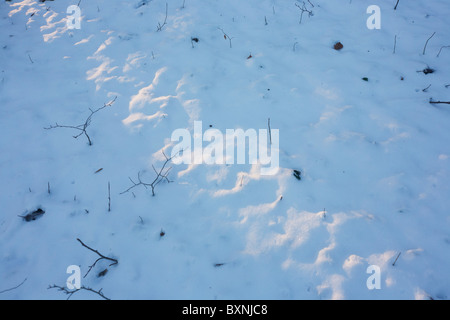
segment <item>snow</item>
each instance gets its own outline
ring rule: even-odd
[[[314,15],[302,14],[292,1],[259,0],[168,1],[167,23],[158,31],[165,18],[166,1],[110,0],[80,1],[81,29],[67,28],[68,6],[79,2],[23,0],[0,3],[0,129],[0,182],[0,299],[67,299],[67,295],[48,286],[66,286],[68,266],[78,265],[83,277],[99,256],[79,244],[77,238],[102,254],[120,261],[112,267],[102,259],[80,283],[114,299],[448,299],[450,295],[450,214],[450,158],[449,109],[446,104],[430,104],[428,100],[450,101],[450,52],[448,39],[450,3],[444,0],[400,2],[396,11],[394,1],[313,1],[304,3]],[[139,176],[149,184],[162,166],[174,145],[170,135],[177,129],[193,130],[195,120],[225,133],[227,129],[267,129],[269,117],[272,129],[279,129],[280,168],[276,175],[262,175],[257,164],[170,164],[170,174],[154,190],[138,186],[123,194]],[[43,129],[56,124],[74,126],[83,124],[91,113],[117,97],[112,105],[94,114],[87,129],[92,145],[73,128]],[[375,4],[381,8],[381,29],[367,29],[367,7]],[[381,288],[369,290],[367,268],[373,264],[381,269]],[[79,290],[70,299],[102,299],[96,293]],[[46,213],[32,222],[20,217],[41,207]],[[111,186],[111,212],[108,211],[108,182]],[[301,170],[301,181],[293,177],[293,170]],[[344,48],[338,51],[332,47],[339,40]],[[430,74],[419,72],[428,67],[436,71]],[[107,267],[109,272],[103,277],[96,276]]]

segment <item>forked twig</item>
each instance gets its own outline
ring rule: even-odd
[[[46,130],[57,128],[68,128],[77,130],[82,131],[77,135],[72,137],[77,138],[84,134],[88,140],[89,145],[93,145],[90,137],[87,132],[87,127],[91,124],[92,116],[96,113],[105,108],[110,106],[114,103],[117,98],[117,95],[114,99],[107,103],[103,106],[95,110],[89,109],[91,113],[87,118],[84,123],[76,126],[59,125],[58,123],[55,123],[55,125],[50,125],[49,127],[45,127]]]
[[[103,259],[104,259],[114,262],[109,265],[110,266],[118,264],[118,260],[113,258],[107,257],[103,255],[99,252],[98,251],[91,248],[85,244],[78,238],[77,239],[81,244],[81,245],[97,254],[97,255],[101,256],[89,267],[89,269],[85,275],[84,278],[86,277],[91,270],[96,264],[99,261]]]
[[[313,14],[312,10],[308,10],[306,7],[306,5],[304,1],[301,7],[298,3],[295,3],[295,7],[296,6],[301,10],[301,14],[299,22],[299,24],[301,24],[303,15],[304,12],[308,12],[308,16],[311,17]],[[311,2],[307,1],[313,6],[314,7]]]
[[[227,39],[229,40],[230,48],[232,48],[232,40],[233,38],[227,35],[222,28],[219,28],[217,29],[221,30],[224,36],[224,39],[227,40]]]
[[[157,32],[162,31],[162,29],[167,23],[168,8],[168,4],[166,2],[166,6],[165,17],[164,21],[162,25],[158,22],[157,31],[159,31]]]
[[[156,174],[156,175],[155,179],[150,183],[143,182],[141,179],[140,172],[138,172],[138,182],[133,181],[129,176],[129,180],[134,184],[126,190],[120,193],[121,194],[127,193],[128,192],[132,189],[140,185],[144,186],[146,188],[151,187],[152,192],[152,196],[155,196],[155,189],[158,184],[162,181],[165,180],[170,183],[171,182],[168,178],[169,171],[171,170],[171,167],[170,167],[166,169],[166,166],[168,162],[170,162],[173,157],[168,158],[165,154],[166,153],[162,152],[166,160],[165,161],[163,165],[159,171],[158,172],[152,164],[153,171],[154,170]]]

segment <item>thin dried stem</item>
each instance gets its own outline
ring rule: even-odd
[[[224,36],[224,40],[225,39],[227,40],[228,38],[229,42],[230,48],[232,48],[232,40],[233,38],[226,34],[222,28],[217,28],[220,30],[221,30]]]
[[[67,301],[68,300],[69,300],[73,294],[79,291],[84,290],[89,291],[95,293],[101,297],[106,300],[111,300],[105,296],[102,292],[102,289],[101,289],[97,291],[89,287],[81,286],[80,288],[72,290],[70,290],[66,288],[61,286],[53,285],[54,286],[49,286],[48,289],[53,289],[55,288],[64,293],[68,295]]]
[[[6,292],[14,290],[20,287],[27,279],[26,277],[20,284],[14,287],[0,291],[0,294]]]
[[[158,32],[163,30],[161,29],[167,24],[168,8],[168,4],[166,3],[165,19],[164,20],[163,24],[161,25],[162,24],[158,22],[157,30]]]
[[[442,49],[446,48],[450,48],[450,46],[442,46],[439,51],[436,57],[439,57],[440,53],[441,53]]]
[[[433,32],[433,33],[427,40],[424,46],[423,53],[424,56],[425,54],[426,48],[429,40],[434,36],[436,32]]]
[[[432,104],[450,104],[450,101],[435,101],[432,99],[430,99],[429,103]]]
[[[108,212],[112,211],[111,210],[111,197],[110,186],[110,182],[108,182]]]

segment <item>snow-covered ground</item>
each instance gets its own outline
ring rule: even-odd
[[[449,1],[401,1],[376,1],[182,0],[111,0],[53,1],[0,1],[0,283],[0,299],[67,299],[67,295],[50,285],[66,287],[68,266],[80,266],[82,287],[100,290],[109,299],[446,299],[450,298],[450,104],[429,104],[429,100],[450,101],[450,47]],[[154,190],[139,185],[124,193],[139,177],[150,184],[166,161],[162,152],[169,156],[174,145],[170,135],[177,129],[193,130],[194,121],[201,121],[205,129],[268,129],[268,118],[272,130],[279,130],[279,171],[273,175],[261,175],[258,165],[244,164],[191,165],[168,163],[169,173]],[[77,126],[108,102],[112,104],[93,114],[87,130],[93,145],[75,128],[43,129],[56,125]],[[381,8],[381,29],[368,29],[369,5]],[[74,16],[67,6],[80,4],[81,28],[70,29],[66,22]],[[82,290],[73,294],[70,299],[102,299],[97,293]],[[100,257],[77,240],[104,255],[120,261],[115,265],[103,258],[90,271],[89,267]],[[20,218],[40,208],[46,212],[31,222]],[[368,281],[376,284],[379,275],[380,287],[369,290]],[[332,48],[337,41],[343,44],[341,51]],[[301,171],[301,181],[294,177],[293,170]],[[421,72],[430,67],[434,73]],[[111,200],[109,212],[108,182]]]

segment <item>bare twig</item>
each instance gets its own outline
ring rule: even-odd
[[[51,193],[50,188],[50,184],[48,181],[48,194],[50,194]]]
[[[399,0],[397,0],[396,5],[395,4],[394,10],[396,10],[399,2]]]
[[[439,51],[436,57],[440,57],[439,56],[443,48],[450,48],[450,46],[442,46]]]
[[[395,260],[392,265],[393,266],[395,266],[395,264],[397,261],[401,253],[402,252],[399,252]]]
[[[268,118],[268,126],[269,136],[270,144],[272,144],[271,130],[270,123],[270,118]]]
[[[162,25],[158,22],[157,31],[162,31],[162,29],[167,23],[168,8],[168,4],[166,2],[166,6],[165,17],[164,21]]]
[[[450,104],[450,101],[435,101],[431,98],[429,102],[431,104]]]
[[[85,275],[84,277],[86,277],[91,270],[96,264],[99,261],[103,259],[108,260],[114,262],[109,265],[110,266],[118,264],[118,260],[113,258],[107,257],[103,255],[96,250],[93,249],[86,245],[78,238],[77,239],[81,244],[81,245],[97,254],[97,255],[101,256],[89,267],[89,269]]]
[[[222,28],[217,28],[220,30],[221,30],[224,36],[224,39],[228,39],[229,40],[230,48],[232,48],[232,40],[233,38],[227,35]]]
[[[423,55],[425,55],[426,46],[427,46],[429,40],[434,36],[436,32],[433,32],[433,33],[427,40],[424,47],[423,51]]]
[[[57,128],[68,128],[77,130],[82,131],[77,135],[76,135],[72,137],[77,138],[84,134],[88,140],[88,144],[92,146],[92,142],[86,130],[90,124],[92,119],[92,116],[99,111],[105,108],[110,106],[114,103],[117,98],[117,95],[114,99],[107,103],[103,106],[95,110],[89,109],[91,113],[87,118],[84,123],[76,126],[59,125],[57,122],[54,126],[50,125],[49,127],[45,127],[46,130]]]
[[[29,53],[28,55],[29,59],[31,63],[34,63]]]
[[[111,203],[110,188],[110,182],[108,182],[108,212],[112,211],[111,210]]]
[[[106,300],[111,300],[105,296],[102,292],[102,289],[101,289],[97,291],[89,287],[82,286],[78,289],[70,290],[66,288],[61,286],[53,285],[54,286],[49,286],[48,289],[53,289],[55,288],[59,290],[57,291],[61,291],[64,293],[68,295],[67,301],[68,300],[69,300],[73,294],[79,291],[84,290],[89,291],[95,293],[101,297]]]
[[[167,157],[164,152],[162,152],[166,160],[165,161],[163,165],[159,171],[158,172],[152,164],[153,171],[154,170],[156,174],[155,178],[151,183],[147,183],[142,181],[140,176],[140,172],[138,172],[138,182],[133,181],[129,176],[129,180],[134,184],[126,190],[120,193],[121,194],[127,193],[128,192],[132,189],[136,187],[141,185],[145,187],[146,188],[150,187],[152,191],[152,195],[155,196],[155,189],[156,187],[161,181],[166,180],[167,182],[171,182],[168,178],[168,174],[171,169],[171,167],[170,167],[166,169],[166,167],[167,163],[171,161],[172,157],[170,158]]]
[[[428,90],[431,86],[431,84],[422,90],[423,92],[427,92]]]
[[[397,35],[395,35],[394,40],[394,45],[393,54],[395,54],[396,50]]]
[[[14,287],[0,291],[0,294],[3,293],[14,290],[20,287],[27,279],[26,277],[20,284]]]
[[[306,7],[306,5],[304,1],[301,7],[298,3],[295,3],[295,7],[296,6],[301,10],[301,14],[299,22],[299,24],[301,24],[303,15],[304,12],[308,12],[308,16],[311,17],[313,14],[312,10],[308,10]],[[312,5],[311,2],[310,4]]]

